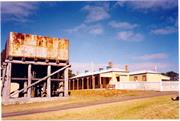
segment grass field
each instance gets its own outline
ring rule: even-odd
[[[80,108],[65,110],[61,111],[57,111],[45,113],[33,114],[34,115],[17,116],[6,118],[7,119],[15,119],[19,120],[28,119],[34,120],[32,119],[42,119],[40,120],[46,119],[50,119],[48,120],[55,119],[62,119],[66,120],[71,119],[75,119],[73,120],[80,119],[82,120],[87,119],[178,119],[179,117],[179,110],[178,112],[179,106],[178,101],[172,101],[170,100],[170,96],[159,96],[161,97],[157,97],[142,99],[140,99],[128,101],[115,103],[92,106]]]
[[[25,119],[40,119],[42,120],[47,119],[51,120],[52,119],[82,119],[80,120],[87,119],[178,119],[179,117],[179,106],[178,101],[174,101],[170,100],[171,96],[161,96],[157,97],[143,99],[139,99],[126,101],[107,104],[103,104],[91,106],[88,106],[80,108],[68,109],[60,111],[54,111],[43,113],[39,113],[28,115],[19,116],[15,116],[4,118],[2,119],[12,119],[16,120]],[[87,103],[106,100],[112,100],[117,99],[119,100],[125,98],[135,97],[145,95],[156,94],[160,92],[150,91],[144,91],[122,90],[85,90],[83,91],[71,91],[71,95],[69,98],[51,101],[47,102],[42,102],[25,104],[5,105],[7,106],[2,105],[2,113],[21,111],[44,108],[45,109],[58,106],[69,105],[76,103],[82,104],[83,103]]]
[[[71,91],[71,96],[67,99],[53,100],[55,101],[38,102],[34,103],[22,104],[5,105],[2,105],[2,112],[4,113],[18,111],[30,110],[31,109],[46,108],[56,106],[60,106],[68,104],[77,103],[86,103],[94,101],[106,99],[111,98],[121,98],[123,96],[137,96],[139,95],[153,93],[153,92],[136,91],[130,90],[82,90],[84,91],[74,90],[76,91]]]

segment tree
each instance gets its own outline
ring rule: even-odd
[[[5,49],[4,48],[1,52],[1,63],[5,61],[6,53]]]
[[[69,77],[70,78],[76,75],[71,71],[73,70],[69,69],[68,73]]]
[[[170,71],[163,74],[164,75],[165,75],[171,78],[169,79],[172,81],[178,81],[179,79],[179,74],[173,71]]]

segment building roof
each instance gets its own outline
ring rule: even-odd
[[[147,73],[160,74],[159,72],[150,70],[139,70],[141,71],[136,71],[128,73],[131,75],[138,74]]]
[[[110,68],[108,69],[95,71],[93,72],[85,72],[77,75],[71,78],[74,79],[72,78],[77,78],[81,77],[90,76],[94,75],[99,74],[110,72],[124,72],[130,74],[128,75],[142,74],[147,73],[156,74],[160,74],[160,72],[149,70],[143,70],[131,72],[127,72],[123,69],[115,68]]]
[[[103,73],[112,72],[127,72],[123,69],[115,68],[108,68],[110,69],[100,70],[93,72],[87,72],[77,75],[71,78],[73,78],[83,77],[87,76],[99,74]]]

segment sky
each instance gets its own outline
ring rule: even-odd
[[[108,62],[112,61],[113,67],[117,67],[123,69],[126,64],[129,66],[129,71],[148,70],[155,70],[155,68],[160,72],[174,71],[178,72],[178,0],[137,0],[135,1],[103,1],[105,2],[97,1],[91,2],[87,1],[81,2],[76,1],[74,2],[66,1],[52,2],[1,2],[1,50],[4,48],[9,32],[20,32],[24,33],[69,39],[70,45],[69,59],[73,72],[76,73],[84,72],[85,70],[94,71],[101,67],[105,68]]]

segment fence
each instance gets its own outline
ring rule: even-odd
[[[139,90],[148,90],[163,91],[179,91],[179,81],[164,81],[160,82],[117,82],[115,86],[116,89],[124,89]]]

